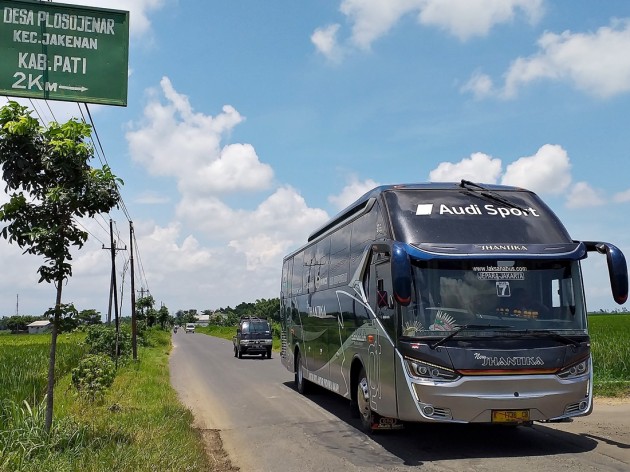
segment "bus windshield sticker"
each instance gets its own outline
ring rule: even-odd
[[[491,266],[473,267],[473,270],[476,274],[478,280],[494,280],[498,281],[505,280],[505,281],[512,280],[525,280],[526,267],[497,265],[499,266]]]
[[[433,210],[437,205],[437,214],[441,215],[458,216],[497,216],[503,219],[511,217],[534,217],[536,218],[541,216],[537,209],[531,207],[525,208],[498,206],[491,204],[487,204],[482,206],[475,204],[470,204],[466,206],[450,206],[443,203],[438,204],[428,203],[419,203],[416,207],[416,216],[429,216],[433,214]]]
[[[451,315],[446,312],[439,310],[437,313],[433,324],[429,326],[429,331],[451,331],[458,327],[455,320]]]
[[[511,295],[510,283],[509,282],[501,281],[497,281],[496,284],[497,296],[500,297],[510,297]]]

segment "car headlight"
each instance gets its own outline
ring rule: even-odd
[[[410,358],[405,358],[407,369],[410,375],[416,379],[440,381],[452,381],[457,380],[460,376],[454,370],[444,367]]]
[[[578,363],[572,365],[564,369],[557,374],[559,378],[565,379],[569,379],[579,377],[589,373],[590,371],[590,363],[588,358]]]

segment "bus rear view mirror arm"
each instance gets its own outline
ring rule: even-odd
[[[628,295],[628,274],[626,261],[624,255],[617,247],[612,244],[604,242],[584,241],[587,251],[592,252],[596,251],[601,254],[605,254],[607,259],[611,288],[615,302],[621,305],[627,301]]]
[[[394,298],[402,306],[408,306],[411,301],[411,291],[412,287],[411,276],[411,265],[409,256],[403,244],[399,242],[393,242],[392,247],[391,264]]]

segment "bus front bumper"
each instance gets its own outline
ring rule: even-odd
[[[401,420],[425,422],[429,421],[467,423],[483,423],[504,422],[528,423],[532,421],[548,421],[587,415],[592,411],[592,379],[590,375],[570,380],[563,380],[554,375],[509,375],[504,376],[484,376],[464,377],[452,382],[419,381],[407,377],[411,401],[399,401],[399,414]]]

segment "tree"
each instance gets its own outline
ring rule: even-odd
[[[146,326],[148,315],[152,314],[154,310],[153,308],[155,303],[154,298],[150,295],[149,295],[138,298],[136,301],[137,317],[138,321],[142,322],[144,321]],[[148,326],[152,326],[149,323]]]
[[[56,288],[56,304],[45,314],[53,316],[53,323],[47,389],[47,404],[45,426],[48,432],[52,425],[54,377],[57,335],[61,319],[69,310],[70,305],[62,305],[62,285],[72,275],[71,256],[70,250],[72,246],[81,248],[89,235],[79,227],[74,218],[91,217],[106,212],[117,206],[120,200],[118,184],[123,182],[113,175],[109,167],[93,168],[88,164],[93,155],[93,150],[86,140],[91,134],[91,126],[73,119],[64,124],[50,123],[47,128],[42,127],[27,108],[12,100],[0,110],[0,162],[7,193],[11,192],[9,201],[0,207],[0,221],[7,223],[0,235],[11,243],[16,243],[25,253],[44,257],[45,264],[39,267],[40,282],[53,283]]]
[[[98,324],[102,323],[102,316],[100,312],[94,309],[88,309],[80,311],[77,315],[77,320],[79,325],[87,325]]]
[[[160,325],[162,329],[166,329],[167,325],[167,324],[171,324],[172,318],[169,313],[168,308],[164,305],[163,304],[157,312],[157,320]]]

